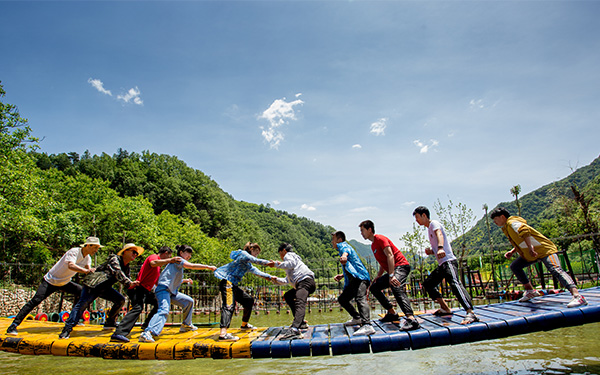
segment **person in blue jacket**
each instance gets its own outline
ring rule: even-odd
[[[343,273],[335,276],[334,281],[341,281],[342,277],[344,280],[344,288],[338,299],[339,304],[350,314],[352,318],[344,324],[348,326],[358,325],[362,326],[352,335],[370,335],[376,333],[370,322],[370,308],[367,299],[367,295],[370,282],[370,276],[368,271],[363,264],[355,250],[346,241],[345,233],[341,231],[337,231],[332,234],[332,246],[338,250],[343,269]],[[351,302],[354,298],[356,301],[358,311],[354,307]]]
[[[248,323],[251,316],[254,301],[253,297],[238,287],[239,282],[248,271],[256,275],[264,278],[270,280],[275,277],[261,271],[252,264],[267,265],[273,265],[273,262],[257,258],[261,251],[260,246],[256,243],[247,242],[243,249],[232,251],[230,255],[232,262],[216,269],[214,276],[221,280],[219,284],[219,289],[222,299],[222,309],[220,323],[220,330],[219,341],[238,341],[239,337],[226,332],[230,325],[236,302],[240,303],[243,307],[243,312],[241,330],[252,330],[256,328]]]

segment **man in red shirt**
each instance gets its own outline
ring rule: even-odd
[[[139,285],[127,291],[131,305],[131,309],[124,317],[111,337],[111,341],[120,342],[127,342],[131,341],[127,337],[131,331],[143,309],[145,303],[154,306],[142,326],[144,330],[152,317],[158,311],[158,304],[155,295],[153,291],[160,276],[160,267],[170,263],[176,263],[181,261],[181,257],[171,257],[172,251],[169,247],[164,246],[159,249],[158,254],[154,254],[148,257],[144,262],[137,277],[137,281],[139,281]]]
[[[390,288],[400,308],[405,315],[405,319],[399,327],[403,330],[411,330],[418,329],[420,325],[414,315],[409,298],[406,292],[406,283],[411,270],[411,266],[400,250],[386,237],[379,234],[375,234],[374,223],[370,220],[364,220],[359,226],[362,237],[372,242],[371,248],[376,259],[380,265],[379,272],[372,282],[370,288],[371,293],[375,296],[387,313],[380,321],[385,322],[399,321],[399,317],[393,306],[388,299],[383,293],[383,289]]]

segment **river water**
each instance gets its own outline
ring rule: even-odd
[[[95,358],[84,358],[22,355],[0,352],[0,370],[2,374],[96,374],[174,374],[178,375],[193,374],[231,374],[358,374],[365,375],[390,374],[600,374],[600,322],[585,325],[474,343],[396,352],[338,356],[307,357],[284,359],[241,359],[221,360],[203,359],[172,361],[109,360]],[[286,314],[278,315],[254,315],[251,322],[258,326],[288,325],[292,317]],[[338,311],[318,313],[314,311],[306,317],[313,324],[343,321],[348,318],[346,314]],[[233,320],[232,328],[239,324],[239,317]]]

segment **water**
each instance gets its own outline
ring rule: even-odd
[[[107,360],[96,358],[86,358],[43,356],[29,356],[0,352],[0,367],[2,374],[42,374],[71,373],[92,374],[99,371],[103,374],[175,374],[179,375],[224,374],[291,374],[408,374],[412,375],[427,374],[600,374],[600,322],[576,327],[564,328],[501,339],[452,346],[429,348],[409,351],[339,356],[307,357],[284,359],[239,359],[223,360],[201,359],[178,361]],[[258,326],[268,326],[285,325],[291,323],[291,314],[253,315],[251,322]],[[338,310],[319,313],[315,310],[306,317],[313,324],[345,321],[349,316]],[[232,327],[238,326],[241,320],[239,316],[232,322]]]

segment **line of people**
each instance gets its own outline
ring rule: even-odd
[[[22,307],[7,330],[7,335],[18,335],[17,328],[30,312],[53,293],[59,290],[76,296],[76,301],[59,337],[65,340],[79,322],[83,313],[96,298],[100,297],[114,303],[105,318],[104,329],[115,329],[110,341],[129,342],[128,336],[146,304],[154,306],[142,325],[139,342],[154,342],[162,331],[169,315],[171,303],[181,307],[183,319],[179,332],[188,332],[198,329],[192,324],[193,299],[178,290],[183,283],[193,284],[192,279],[184,279],[184,269],[211,270],[219,281],[219,290],[222,300],[219,341],[233,342],[240,339],[228,332],[237,302],[244,308],[240,330],[256,329],[249,322],[255,299],[238,286],[244,275],[250,272],[277,285],[291,285],[291,289],[284,294],[284,299],[290,307],[294,318],[291,326],[282,334],[281,340],[301,339],[306,328],[305,312],[308,298],[316,290],[315,275],[295,252],[292,245],[283,242],[277,250],[282,261],[258,259],[261,249],[258,244],[249,242],[243,248],[230,252],[232,262],[220,267],[189,262],[194,250],[188,245],[176,245],[177,256],[172,256],[173,250],[165,246],[145,260],[135,281],[130,279],[130,263],[143,253],[144,249],[131,243],[127,244],[118,252],[110,255],[106,262],[95,268],[91,268],[91,258],[102,246],[97,237],[88,237],[85,243],[66,252],[44,277],[33,298]],[[376,332],[372,325],[368,296],[369,290],[386,311],[380,322],[398,322],[401,330],[414,330],[421,327],[412,309],[406,286],[411,268],[406,258],[390,239],[376,232],[373,221],[365,220],[358,225],[363,238],[371,242],[371,250],[380,267],[372,282],[369,273],[353,248],[347,243],[345,233],[339,230],[332,234],[332,246],[337,249],[343,273],[335,276],[334,281],[344,280],[344,288],[338,299],[339,303],[349,314],[351,319],[343,324],[350,326],[360,326],[353,335],[370,335]],[[567,306],[571,308],[588,304],[585,298],[580,295],[571,277],[561,269],[555,245],[517,216],[511,216],[506,209],[499,207],[491,211],[491,218],[502,230],[514,247],[504,255],[508,258],[518,252],[518,257],[510,266],[518,281],[524,285],[525,293],[520,301],[525,302],[539,296],[522,270],[540,260],[573,296]],[[458,275],[458,263],[441,222],[431,219],[429,209],[420,205],[412,213],[418,225],[426,227],[431,247],[424,249],[426,255],[435,255],[438,265],[425,280],[423,286],[431,299],[441,306],[433,315],[444,316],[453,313],[438,290],[439,285],[444,279],[449,284],[454,295],[466,312],[461,324],[469,324],[480,321],[473,311],[472,301]],[[117,326],[116,319],[125,302],[125,297],[112,287],[118,281],[127,288],[131,308]],[[287,277],[279,278],[259,270],[254,264],[284,270]],[[383,292],[389,288],[404,316],[401,322],[399,314]],[[72,277],[77,273],[84,274],[81,286],[73,282]],[[355,300],[357,308],[352,305],[351,300]]]

